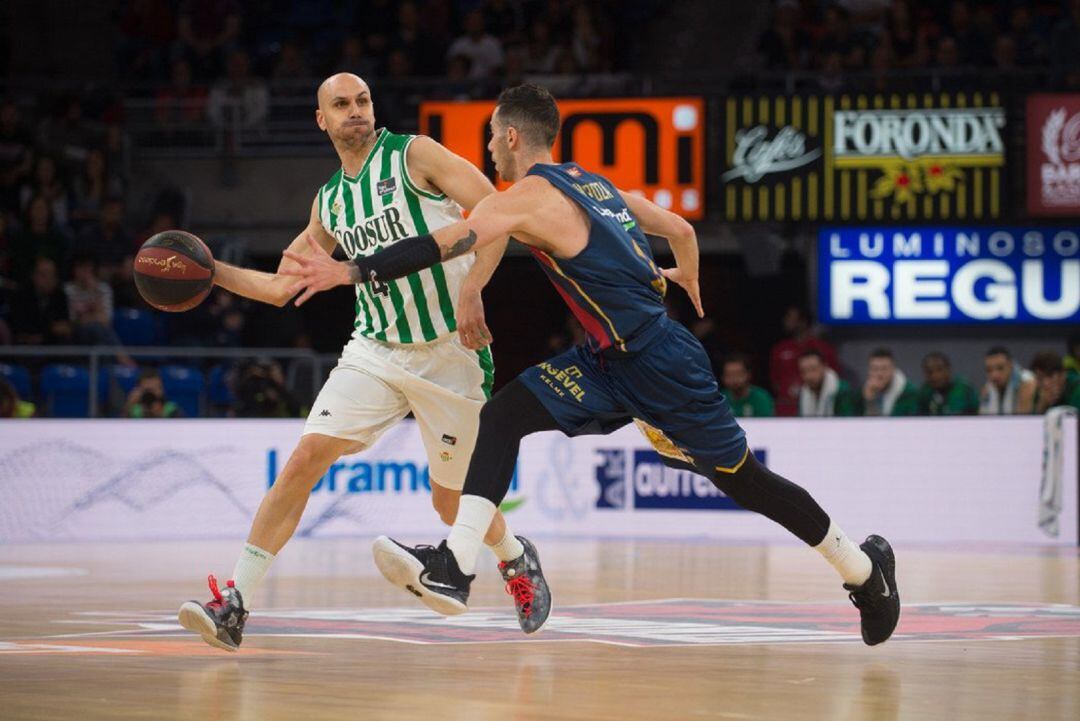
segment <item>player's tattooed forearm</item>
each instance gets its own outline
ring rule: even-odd
[[[461,238],[456,241],[449,247],[442,247],[442,260],[448,260],[464,254],[470,251],[477,242],[477,235],[475,231],[470,229],[467,236]]]

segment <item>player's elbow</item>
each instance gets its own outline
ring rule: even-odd
[[[670,239],[684,243],[696,243],[696,232],[691,224],[682,217],[675,216],[673,232]]]
[[[290,278],[286,276],[276,275],[270,285],[268,297],[265,298],[266,302],[277,307],[284,307],[289,301],[293,295],[290,291]]]

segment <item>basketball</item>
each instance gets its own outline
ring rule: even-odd
[[[181,312],[196,307],[207,297],[213,285],[214,269],[213,256],[204,242],[193,234],[178,230],[169,230],[154,235],[143,244],[134,260],[134,275],[135,283],[143,299],[153,307],[167,312]]]

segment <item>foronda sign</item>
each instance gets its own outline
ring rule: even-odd
[[[1000,165],[1005,150],[1002,133],[1005,123],[1005,114],[1003,108],[983,108],[979,109],[945,109],[842,111],[835,114],[835,153],[837,166],[866,164],[877,165],[881,158],[894,157],[910,162],[927,155],[947,158],[959,163],[970,165],[982,163]]]
[[[876,228],[824,228],[819,235],[819,303],[822,320],[829,323],[1080,323],[1080,228],[1015,227],[1003,228],[923,227]]]

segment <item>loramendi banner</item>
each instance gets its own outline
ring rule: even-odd
[[[244,538],[261,498],[295,446],[304,425],[299,420],[106,420],[94,421],[34,420],[0,422],[0,543],[100,540]],[[1038,416],[1009,418],[883,419],[749,419],[744,422],[753,452],[770,467],[807,488],[853,536],[877,531],[895,541],[1077,544],[1077,419],[1065,421],[1059,535],[1050,538],[1039,529],[1044,423]],[[796,542],[785,530],[765,518],[744,511],[701,476],[664,467],[644,437],[632,425],[613,434],[570,439],[552,432],[526,438],[505,510],[514,528],[531,535],[623,536],[663,538],[707,537],[737,540]],[[315,486],[297,533],[302,536],[393,534],[415,542],[435,542],[446,533],[431,507],[428,470],[416,425],[406,421],[390,430],[371,450],[339,460]]]

